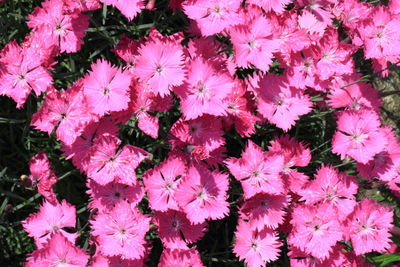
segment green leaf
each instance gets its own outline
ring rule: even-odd
[[[394,254],[388,254],[382,255],[372,258],[372,261],[375,263],[379,263],[381,267],[382,266],[386,266],[389,263],[400,261],[400,253],[396,253]]]

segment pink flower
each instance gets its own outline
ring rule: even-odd
[[[33,90],[37,96],[38,96],[52,86],[53,81],[50,72],[41,65],[42,61],[35,59],[38,53],[33,53],[35,48],[27,47],[22,48],[14,41],[7,44],[0,53],[0,78],[2,82],[0,84],[0,95],[6,95],[12,98],[17,104],[17,108],[22,107],[31,91]]]
[[[341,82],[339,83],[337,87],[330,91],[329,98],[329,103],[331,107],[336,108],[355,109],[353,110],[365,109],[369,109],[378,112],[382,101],[379,95],[378,90],[372,88],[370,84],[365,82],[358,82],[349,86],[342,88],[342,86],[349,84],[358,80],[361,78],[361,75],[353,75],[346,78]]]
[[[284,12],[285,8],[285,6],[291,2],[291,0],[258,0],[260,1],[254,0],[250,0],[245,3],[247,3],[256,5],[264,9],[266,12],[273,11],[279,14],[281,14]]]
[[[351,56],[356,50],[356,46],[342,42],[339,42],[339,38],[338,33],[336,29],[331,27],[325,31],[324,35],[318,42],[315,46],[312,46],[314,59],[316,62],[316,75],[322,80],[326,80],[335,75],[339,75],[350,74],[354,72],[354,63]]]
[[[117,205],[123,201],[127,202],[134,206],[139,203],[142,199],[144,195],[144,189],[139,182],[129,186],[124,184],[112,182],[105,185],[101,185],[90,179],[86,185],[90,188],[87,192],[90,196],[89,208],[93,209],[97,209],[101,212],[105,212],[110,209]]]
[[[23,227],[28,234],[28,236],[33,237],[38,248],[46,247],[46,242],[48,241],[51,234],[59,232],[69,240],[70,242],[75,243],[78,233],[69,233],[62,229],[64,227],[75,227],[76,223],[75,207],[63,200],[61,204],[56,201],[56,204],[52,204],[46,201],[43,202],[42,206],[40,206],[39,212],[31,214],[27,219],[21,222]]]
[[[112,5],[116,7],[129,21],[133,20],[136,16],[141,10],[142,9],[144,9],[144,1],[140,0],[101,0],[99,1],[108,5]]]
[[[217,166],[217,164],[223,162],[224,150],[225,139],[221,136],[224,134],[222,127],[221,120],[209,115],[205,115],[193,120],[185,121],[182,117],[177,121],[175,122],[170,131],[169,141],[171,144],[173,150],[182,150],[185,152],[190,154],[190,158],[196,161],[204,160],[211,166]]]
[[[177,187],[181,181],[180,177],[186,173],[186,166],[184,160],[180,157],[172,155],[162,162],[159,166],[155,166],[154,168],[147,171],[143,176],[143,182],[144,182],[149,201],[149,205],[152,209],[160,211],[165,211],[169,209],[179,210],[178,204],[175,197]]]
[[[31,124],[35,128],[46,132],[50,135],[56,126],[57,128],[56,133],[57,139],[62,141],[66,145],[71,145],[81,133],[84,127],[88,124],[90,120],[94,120],[98,119],[90,114],[79,84],[75,84],[74,86],[69,88],[65,91],[49,90],[48,94],[46,95],[45,100],[39,111],[33,114]]]
[[[136,116],[138,120],[138,127],[146,134],[154,138],[158,137],[159,126],[158,121],[158,117],[148,114],[152,111],[158,111],[165,112],[170,108],[173,97],[169,95],[162,97],[159,95],[155,95],[150,88],[146,84],[138,83],[135,84],[134,90],[132,90],[131,101],[130,107],[127,112],[127,117],[131,117],[133,112]]]
[[[195,20],[197,24],[200,29],[203,36],[208,36],[213,35],[231,27],[241,22],[241,18],[238,11],[241,7],[241,1],[239,0],[228,1],[222,0],[199,0],[197,1],[191,0],[183,2],[183,10],[186,15],[191,19]]]
[[[124,68],[128,71],[134,76],[136,77],[136,73],[135,75],[136,69],[136,61],[139,54],[138,50],[141,43],[130,39],[124,34],[123,33],[119,42],[114,49],[110,50],[115,53],[125,62],[125,66]]]
[[[72,161],[75,166],[82,171],[88,171],[87,166],[89,163],[90,157],[93,150],[94,140],[103,134],[107,133],[113,136],[117,136],[119,128],[116,124],[115,120],[110,117],[106,117],[98,121],[92,121],[82,130],[82,134],[77,138],[76,138],[74,143],[69,146],[64,145],[62,149],[64,151],[63,156],[66,156],[68,159],[72,158]]]
[[[61,52],[73,53],[78,51],[83,43],[81,39],[85,36],[85,31],[89,25],[89,16],[79,12],[67,13],[62,0],[47,0],[42,3],[42,7],[36,7],[32,13],[28,17],[27,25],[34,30],[34,34],[38,34],[44,39],[56,46],[60,48]]]
[[[132,208],[131,205],[126,202],[121,202],[106,213],[100,213],[90,220],[93,230],[91,234],[96,237],[97,247],[102,254],[106,256],[120,256],[129,259],[138,259],[144,256],[145,250],[145,235],[149,228],[150,217],[142,214],[135,208]]]
[[[246,23],[235,26],[231,31],[231,39],[233,44],[235,63],[240,67],[248,68],[253,65],[262,71],[269,71],[269,66],[272,62],[273,55],[272,53],[277,51],[279,46],[280,41],[273,38],[273,29],[269,20],[262,15],[262,10],[256,9],[251,11],[257,10],[259,12],[252,12],[256,14],[246,14],[246,16],[252,17]]]
[[[164,44],[160,42],[147,42],[139,48],[139,55],[136,62],[136,74],[142,82],[144,82],[148,84],[155,94],[159,94],[164,96],[169,94],[173,86],[178,86],[182,84],[186,76],[183,63],[183,52],[181,46],[169,44]]]
[[[91,64],[92,71],[85,78],[83,84],[83,91],[92,112],[100,116],[110,113],[112,111],[120,111],[125,109],[128,107],[129,97],[129,88],[131,81],[131,76],[117,68],[112,67],[107,61],[101,60],[97,60],[96,64]]]
[[[267,226],[270,229],[276,229],[279,225],[283,223],[285,214],[286,213],[284,209],[289,205],[290,197],[286,195],[279,196],[264,194],[258,194],[253,197],[245,201],[241,208],[239,212],[242,216],[242,218],[246,218],[249,222],[251,228],[260,231]]]
[[[210,63],[199,57],[197,57],[190,62],[188,68],[189,70],[187,79],[183,85],[174,90],[181,100],[180,104],[181,106],[182,112],[186,120],[198,118],[204,114],[208,114],[216,116],[225,115],[227,108],[227,103],[225,99],[232,89],[234,84],[231,78],[227,72],[221,70],[211,63]]]
[[[398,169],[400,168],[400,142],[391,128],[392,127],[381,127],[388,140],[388,145],[380,152],[375,155],[373,159],[369,161],[365,164],[359,163],[357,165],[357,170],[360,175],[370,180],[374,177],[382,181],[388,182],[391,181],[399,175]]]
[[[364,254],[372,251],[385,252],[390,246],[391,241],[390,238],[391,234],[389,232],[393,225],[393,211],[390,211],[389,208],[378,204],[373,199],[365,199],[360,202],[358,202],[354,210],[353,214],[350,215],[346,223],[346,237],[348,241],[350,238],[356,255]]]
[[[83,13],[88,11],[92,11],[101,8],[101,3],[100,5],[99,0],[68,0],[63,3],[67,6],[64,7],[72,13]]]
[[[160,259],[159,265],[157,266],[164,267],[178,266],[185,267],[202,267],[204,266],[201,260],[199,252],[194,248],[196,247],[191,247],[193,248],[181,250],[171,249],[165,248],[162,253]]]
[[[248,199],[258,193],[264,193],[276,195],[280,195],[285,192],[284,185],[279,174],[280,171],[283,167],[283,157],[277,154],[269,153],[271,154],[264,153],[261,148],[249,140],[246,148],[241,158],[231,158],[226,161],[226,164],[229,170],[235,178],[241,182],[244,193],[244,198]]]
[[[243,220],[240,219],[235,233],[236,239],[234,246],[233,251],[241,260],[244,260],[249,267],[253,267],[266,266],[266,263],[277,260],[280,252],[279,247],[283,244],[278,240],[277,233],[267,227],[260,231],[255,230],[247,223]]]
[[[197,164],[189,167],[186,175],[182,179],[182,181],[179,185],[175,195],[178,203],[184,211],[188,219],[194,224],[202,223],[207,219],[222,219],[229,213],[229,204],[227,201],[227,192],[229,184],[228,175],[215,171],[212,172],[203,165]]]
[[[255,132],[255,125],[259,118],[254,115],[255,106],[254,102],[251,98],[250,94],[245,88],[244,82],[238,79],[234,79],[235,85],[232,89],[227,98],[228,107],[227,110],[228,117],[223,117],[223,122],[225,130],[228,131],[233,123],[235,124],[235,128],[237,132],[242,136],[240,137],[249,136]]]
[[[114,181],[128,185],[133,185],[136,181],[136,175],[135,170],[142,160],[146,158],[147,152],[137,147],[130,145],[126,145],[121,149],[117,151],[117,149],[121,142],[117,137],[107,134],[102,135],[104,136],[99,137],[94,145],[92,154],[88,168],[88,176],[93,179],[99,184],[104,185],[112,181]]]
[[[258,108],[259,113],[269,121],[286,132],[295,124],[295,121],[299,119],[299,116],[309,113],[312,109],[312,103],[307,95],[305,95],[302,91],[288,85],[286,79],[280,76],[266,75],[261,79],[259,91]]]
[[[380,5],[370,14],[370,18],[365,25],[366,26],[360,27],[359,31],[362,39],[364,41],[365,55],[366,58],[379,58],[387,56],[396,56],[400,54],[400,30],[398,26],[400,22],[397,16],[392,16],[388,8]]]
[[[327,166],[322,165],[315,175],[315,179],[310,181],[300,192],[299,195],[303,197],[299,200],[301,201],[305,200],[307,205],[315,204],[319,202],[328,203],[338,211],[339,219],[345,219],[353,210],[356,203],[355,194],[357,193],[358,185],[352,176],[348,176],[344,173],[340,172],[329,165]]]
[[[59,232],[55,232],[55,233],[51,235],[48,242],[45,247],[34,251],[31,256],[27,260],[25,266],[30,267],[38,267],[61,266],[86,266],[89,259],[89,255],[82,249],[74,246],[73,242],[67,239],[64,235]]]
[[[342,160],[348,155],[357,161],[364,164],[373,158],[373,156],[383,150],[388,141],[384,133],[380,127],[380,123],[379,118],[375,112],[367,110],[362,110],[358,111],[345,111],[339,114],[337,125],[337,130],[332,139],[332,152],[340,155]]]
[[[158,230],[159,236],[165,248],[174,249],[188,249],[187,244],[193,243],[200,239],[204,234],[205,228],[207,224],[205,222],[201,223],[193,224],[187,219],[184,212],[170,210],[166,212],[156,212],[154,219],[154,223],[158,226]]]
[[[291,224],[294,226],[288,240],[291,245],[295,246],[321,260],[327,259],[332,251],[332,248],[337,242],[343,238],[343,235],[341,227],[337,219],[337,214],[333,208],[328,204],[324,203],[316,206],[296,206],[293,210]]]
[[[56,196],[53,190],[53,186],[57,183],[58,179],[55,174],[53,170],[50,169],[50,163],[44,151],[42,150],[30,159],[29,163],[30,173],[29,178],[34,186],[38,186],[38,192],[49,202],[56,205],[57,201]]]

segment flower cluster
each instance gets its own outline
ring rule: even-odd
[[[205,234],[210,221],[224,219],[232,213],[229,190],[234,178],[244,191],[237,207],[239,216],[233,247],[234,254],[249,266],[261,266],[278,259],[283,245],[287,241],[292,266],[347,266],[364,264],[362,255],[369,252],[386,252],[391,246],[390,231],[393,226],[393,210],[369,198],[357,201],[358,179],[327,164],[321,164],[312,178],[296,168],[309,166],[312,156],[308,145],[291,137],[288,133],[300,118],[318,108],[310,99],[315,94],[323,95],[325,107],[334,110],[337,126],[332,138],[332,152],[342,159],[355,160],[359,174],[367,179],[379,179],[400,195],[400,143],[390,127],[382,125],[379,114],[381,101],[378,91],[366,82],[354,83],[360,80],[352,55],[362,48],[366,59],[371,59],[374,70],[383,69],[400,59],[400,8],[394,4],[374,6],[354,0],[329,1],[283,0],[242,1],[238,0],[170,0],[170,7],[190,18],[189,39],[181,32],[165,37],[153,27],[148,36],[136,41],[123,35],[113,51],[121,60],[124,66],[115,66],[105,58],[92,62],[89,70],[69,87],[61,90],[55,89],[51,72],[58,55],[77,52],[84,43],[82,39],[89,24],[88,12],[100,8],[102,4],[115,6],[130,21],[146,7],[142,0],[46,0],[29,15],[27,25],[32,30],[22,43],[10,42],[0,51],[0,94],[11,97],[21,109],[32,89],[37,96],[44,94],[43,104],[32,118],[31,125],[37,130],[51,134],[54,130],[64,155],[87,179],[91,234],[90,245],[97,250],[89,252],[75,245],[78,235],[65,230],[76,225],[75,207],[63,200],[61,204],[52,188],[58,179],[43,151],[34,156],[29,163],[31,174],[28,178],[45,199],[38,212],[31,215],[21,223],[29,236],[34,238],[37,249],[27,258],[27,266],[69,265],[80,266],[142,266],[146,261],[151,249],[145,233],[155,229],[164,247],[159,266],[204,266],[195,245]],[[138,178],[136,170],[143,160],[152,163],[153,155],[140,147],[128,144],[118,135],[120,127],[135,117],[138,130],[156,140],[159,135],[159,118],[153,112],[166,113],[174,104],[179,102],[180,118],[174,122],[168,133],[169,154]],[[256,125],[280,128],[283,133],[263,147],[248,139],[240,157],[228,155],[226,133],[234,129],[243,138],[250,138],[256,131]],[[137,205],[145,198],[152,212],[146,212]],[[242,79],[237,74],[238,69],[246,69],[253,73]],[[340,38],[335,22],[339,21],[347,39]],[[278,63],[282,73],[271,73],[272,65]]]

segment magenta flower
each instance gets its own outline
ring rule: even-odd
[[[272,63],[273,53],[277,51],[280,43],[279,39],[274,39],[273,30],[271,21],[265,17],[260,9],[250,9],[249,14],[246,14],[247,20],[245,24],[238,25],[232,28],[231,33],[231,38],[235,54],[234,55],[235,63],[240,67],[248,68],[252,65],[261,70],[262,71],[269,71],[269,65]]]
[[[2,82],[0,84],[0,95],[6,95],[12,98],[17,104],[17,109],[23,106],[28,96],[31,92],[33,90],[38,97],[43,92],[52,87],[53,80],[50,73],[42,64],[41,60],[37,60],[38,55],[35,48],[31,47],[21,47],[14,41],[9,43],[1,50],[0,57],[0,78]]]
[[[46,95],[45,100],[39,111],[33,114],[31,124],[35,128],[46,132],[50,135],[55,127],[57,127],[56,133],[57,139],[62,141],[66,145],[71,145],[81,133],[86,125],[92,120],[97,120],[96,116],[91,115],[85,101],[82,93],[80,84],[76,83],[73,87],[68,88],[66,91],[49,90],[48,94]]]
[[[201,31],[201,35],[206,36],[213,35],[241,22],[242,19],[238,12],[241,7],[241,1],[239,0],[228,1],[222,0],[199,0],[197,1],[192,0],[183,2],[183,10],[186,15],[191,19],[195,20],[197,24]]]
[[[101,212],[105,212],[110,209],[117,205],[123,201],[127,202],[134,206],[140,202],[144,196],[144,189],[138,181],[134,185],[129,185],[113,182],[111,182],[105,185],[101,185],[97,183],[93,180],[89,180],[87,184],[89,188],[87,192],[90,196],[89,208],[93,209],[97,209]]]
[[[64,151],[63,155],[68,159],[72,158],[72,164],[83,172],[83,171],[87,172],[87,166],[89,163],[90,157],[93,150],[94,140],[103,134],[107,133],[115,137],[118,133],[119,128],[116,124],[116,121],[109,117],[105,117],[99,121],[92,121],[82,130],[82,134],[77,138],[76,138],[74,143],[69,146],[64,145],[62,149]]]

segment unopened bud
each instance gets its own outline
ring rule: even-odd
[[[21,182],[21,184],[25,187],[32,187],[32,180],[26,175],[24,174],[20,176]]]

